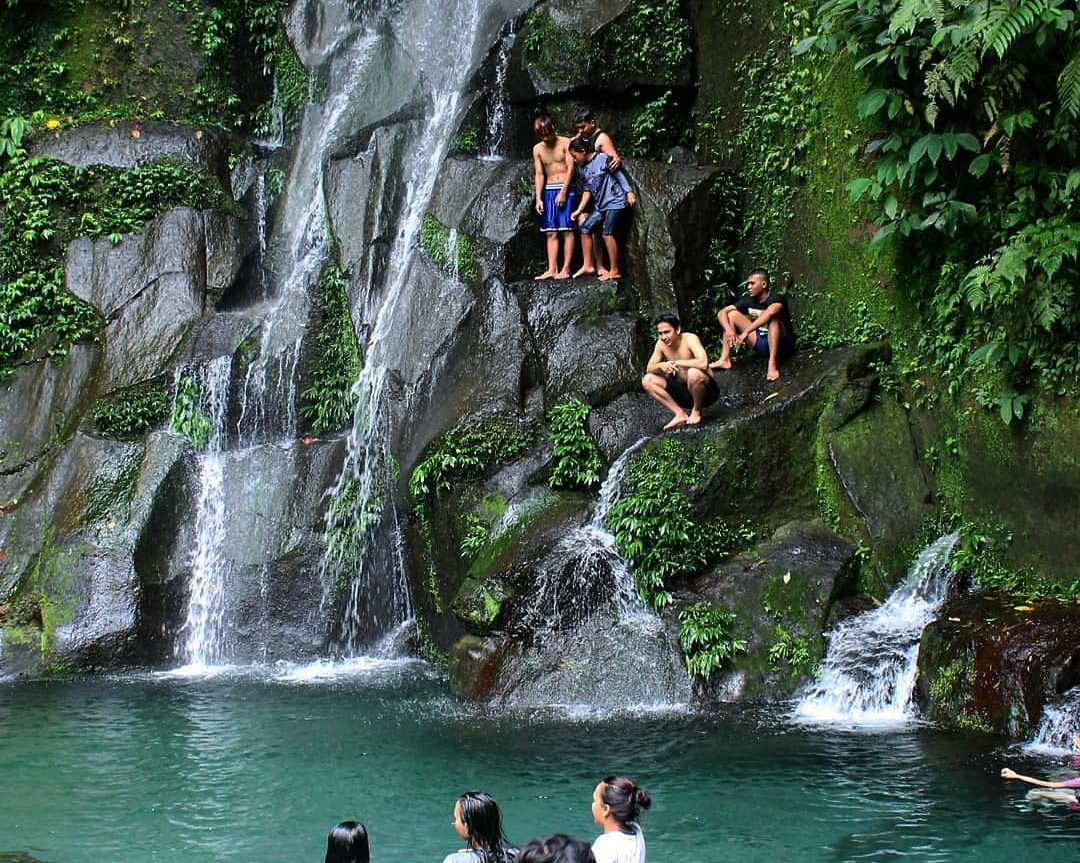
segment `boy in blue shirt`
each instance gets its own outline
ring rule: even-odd
[[[625,219],[627,209],[635,205],[637,199],[622,169],[612,169],[608,154],[594,152],[586,141],[579,136],[570,141],[569,147],[584,188],[580,201],[571,217],[579,223],[581,233],[583,257],[583,266],[573,275],[577,277],[598,272],[594,261],[594,245],[592,234],[596,231],[601,231],[610,266],[606,271],[601,268],[599,279],[605,281],[620,278],[616,231]],[[586,207],[593,203],[593,212],[585,213]]]

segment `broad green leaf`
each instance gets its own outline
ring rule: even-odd
[[[988,169],[991,163],[992,156],[988,153],[980,155],[973,159],[969,166],[969,173],[976,177],[982,177]]]

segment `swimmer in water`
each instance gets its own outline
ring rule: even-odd
[[[1003,768],[1000,775],[1005,780],[1018,780],[1028,784],[1051,790],[1043,792],[1032,792],[1032,796],[1054,802],[1069,804],[1075,809],[1080,810],[1080,776],[1061,781],[1051,781],[1041,780],[1019,774],[1008,768]],[[1080,753],[1080,733],[1074,737],[1074,748]],[[1073,759],[1074,766],[1080,767],[1080,755]]]

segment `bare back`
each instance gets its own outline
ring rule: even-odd
[[[564,136],[557,136],[554,145],[549,145],[543,141],[536,144],[533,149],[534,159],[538,161],[547,183],[565,183],[567,179],[568,147],[570,139]]]

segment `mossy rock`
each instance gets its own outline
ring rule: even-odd
[[[505,620],[508,600],[513,598],[513,589],[506,581],[493,577],[485,579],[476,578],[469,576],[463,581],[451,605],[451,611],[466,629],[475,634],[484,635],[499,627]]]

